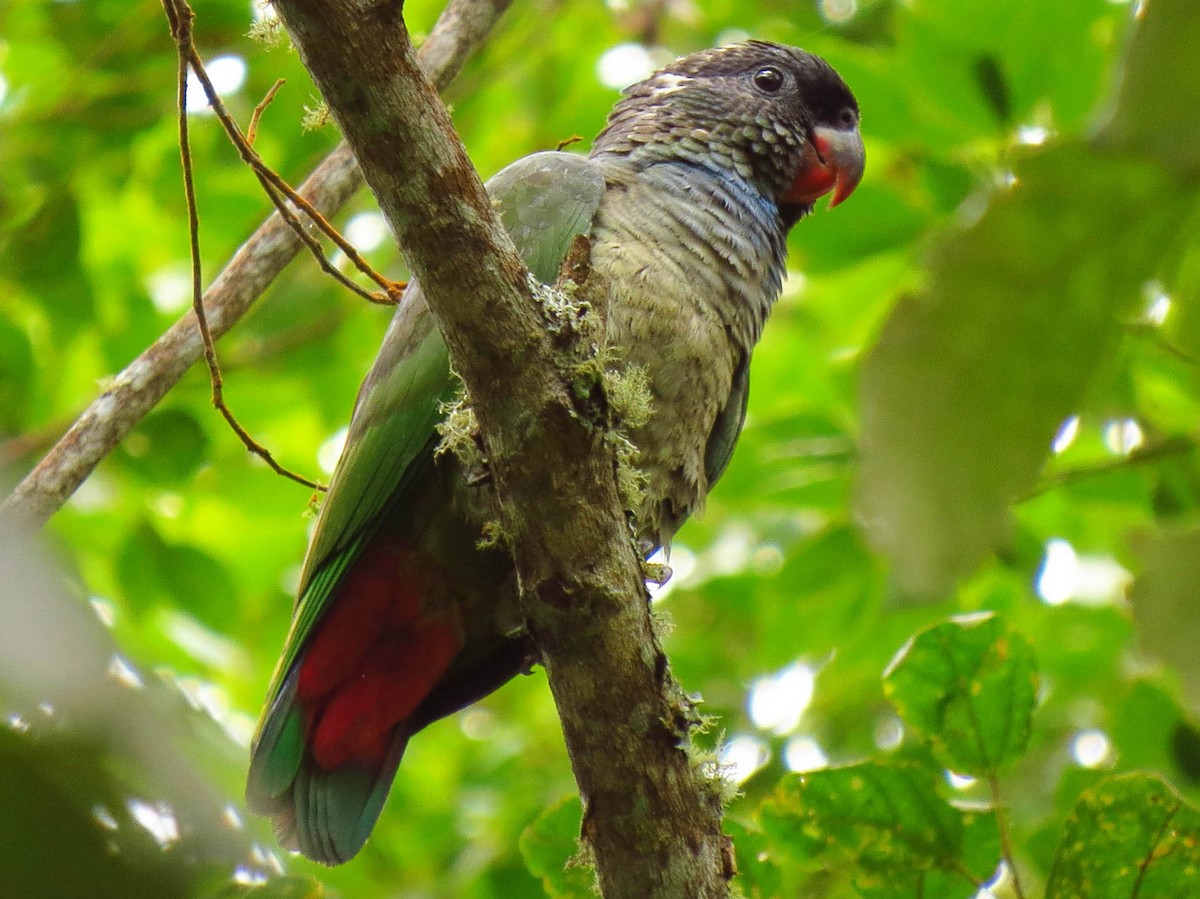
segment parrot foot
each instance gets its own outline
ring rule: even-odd
[[[476,465],[465,471],[463,477],[467,486],[472,488],[482,486],[491,483],[492,479],[492,472],[485,462]]]
[[[668,565],[661,563],[643,561],[642,564],[642,575],[645,581],[660,587],[665,585],[669,581],[673,574],[672,568]]]

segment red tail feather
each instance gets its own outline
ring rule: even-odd
[[[357,561],[339,591],[338,599],[322,619],[302,659],[296,692],[306,707],[310,745],[317,764],[326,771],[353,760],[376,760],[386,753],[393,728],[407,717],[437,684],[462,645],[451,605],[430,601],[431,587],[442,581],[420,554],[382,538],[371,545]]]

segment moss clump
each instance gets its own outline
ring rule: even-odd
[[[332,121],[332,115],[330,110],[323,100],[315,98],[312,106],[305,104],[303,108],[304,112],[301,122],[302,131],[307,133],[320,129]]]
[[[648,374],[642,366],[629,365],[622,368],[607,368],[604,373],[604,380],[607,396],[619,427],[636,429],[645,425],[651,418],[653,411],[653,403]]]
[[[491,549],[501,547],[507,547],[509,543],[508,535],[499,521],[494,519],[485,521],[482,527],[480,536],[476,542],[476,547],[481,550]]]
[[[443,417],[436,427],[441,439],[435,449],[435,457],[449,453],[461,463],[467,472],[472,472],[482,469],[487,463],[480,444],[479,425],[465,388],[463,386],[452,402],[441,404],[439,411]]]
[[[639,366],[617,367],[611,353],[604,351],[576,369],[577,378],[594,377],[599,373],[611,413],[612,424],[606,435],[616,457],[618,487],[624,508],[633,511],[642,508],[647,478],[645,473],[638,465],[640,453],[629,432],[638,429],[648,422],[652,414],[652,397],[646,372]]]
[[[287,43],[287,34],[280,19],[276,16],[261,15],[250,25],[246,36],[268,49],[272,49],[283,46]],[[269,0],[256,0],[253,4],[256,13],[265,12],[270,6]]]
[[[637,464],[640,454],[635,444],[620,431],[609,431],[607,438],[613,447],[617,466],[617,484],[623,508],[632,511],[640,508],[648,479],[645,473]]]
[[[720,748],[724,742],[723,734],[713,749],[698,748],[695,743],[689,741],[687,749],[690,766],[702,784],[709,798],[723,809],[741,795],[740,789],[732,778],[734,766],[722,763],[720,759]],[[703,724],[698,724],[693,729],[694,734],[702,732]]]
[[[552,334],[557,335],[572,333],[578,330],[582,321],[591,311],[591,304],[580,296],[580,292],[576,283],[570,280],[562,280],[554,285],[548,285],[541,282],[531,274],[528,278],[527,285],[531,295],[541,307],[548,331]]]

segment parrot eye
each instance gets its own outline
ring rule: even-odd
[[[852,109],[848,107],[842,109],[838,117],[838,127],[843,130],[847,130],[853,127],[857,124],[858,118],[857,113]]]
[[[777,68],[773,66],[765,66],[757,71],[753,77],[754,84],[761,90],[766,93],[775,93],[782,87],[784,80],[783,73]]]

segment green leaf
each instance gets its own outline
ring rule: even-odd
[[[962,852],[963,824],[960,814],[936,793],[936,773],[912,764],[891,765],[869,762],[856,765],[787,776],[781,781],[773,797],[763,804],[759,814],[764,833],[773,840],[779,851],[802,857],[820,857],[823,865],[855,861],[863,870],[865,884],[935,867],[953,867]]]
[[[980,811],[961,811],[964,830],[962,857],[954,868],[936,868],[923,872],[909,884],[886,883],[873,893],[861,892],[875,899],[975,899],[982,894],[980,887],[992,879],[996,872],[1002,852],[999,828],[994,813]]]
[[[959,773],[985,777],[1018,759],[1024,752],[1029,737],[1038,688],[1032,647],[1022,636],[1007,629],[1001,618],[989,616],[949,620],[918,633],[893,661],[884,677],[884,691],[905,723],[930,744],[940,763]]]
[[[732,838],[735,854],[737,874],[736,884],[749,899],[767,899],[784,894],[783,881],[776,858],[778,854],[772,842],[761,831],[746,826],[736,820],[726,819],[723,830]]]
[[[1200,528],[1180,531],[1134,535],[1132,542],[1134,551],[1141,561],[1142,569],[1131,590],[1130,604],[1138,631],[1139,643],[1152,654],[1176,667],[1193,699],[1200,697],[1200,660],[1195,649],[1200,636],[1200,625],[1195,614],[1197,586],[1200,581]]]
[[[1200,879],[1200,809],[1184,801],[1173,788],[1157,776],[1138,773],[1111,778],[1083,793],[1070,816],[1047,883],[1046,899],[1190,899],[1196,895],[1196,886]]]
[[[1164,247],[1177,234],[1195,196],[1158,167],[1103,154],[1083,145],[1060,145],[1037,152],[1015,168],[1016,185],[996,193],[976,225],[944,237],[932,257],[926,290],[897,304],[865,363],[860,384],[863,421],[857,507],[873,545],[893,559],[899,585],[908,592],[941,595],[1009,539],[1008,506],[1030,492],[1061,422],[1078,409],[1095,374],[1111,356],[1123,332],[1122,320],[1139,300],[1143,283],[1154,275]]]
[[[265,883],[246,885],[231,883],[209,897],[209,899],[321,899],[329,894],[323,884],[314,878],[299,875],[275,877]]]
[[[143,477],[163,485],[188,480],[206,460],[208,455],[209,439],[201,425],[191,413],[179,408],[168,408],[148,414],[120,446],[117,457]]]
[[[80,207],[77,196],[67,189],[48,192],[34,215],[12,238],[0,260],[0,274],[8,270],[33,295],[40,299],[60,338],[69,337],[91,320],[94,313],[92,287],[82,267],[82,231]]]
[[[311,877],[294,875],[274,878],[248,895],[254,899],[321,899],[328,894],[322,883]]]
[[[131,529],[119,549],[115,561],[115,570],[124,606],[138,616],[148,613],[154,606],[160,592],[162,560],[168,552],[168,547],[156,530],[147,522],[143,521]]]
[[[33,351],[26,333],[6,316],[0,315],[0,435],[15,432],[22,428],[29,412],[30,389],[33,378],[34,362]]]
[[[1200,105],[1200,69],[1193,65],[1179,65],[1180,61],[1200,59],[1200,6],[1192,0],[1156,0],[1143,8],[1143,16],[1130,44],[1114,108],[1101,136],[1131,151],[1156,156],[1168,165],[1186,170],[1200,164],[1200,119],[1194,112]]]
[[[594,899],[595,875],[591,867],[579,862],[579,838],[582,816],[582,805],[577,794],[567,797],[545,810],[522,833],[519,842],[519,849],[529,872],[541,879],[547,895],[551,899]]]
[[[237,594],[236,587],[225,566],[210,554],[193,545],[172,543],[165,540],[149,521],[142,521],[130,534],[118,553],[116,570],[122,598],[131,610],[140,615],[163,603],[186,613],[219,632],[230,632],[235,611],[234,598]]]

